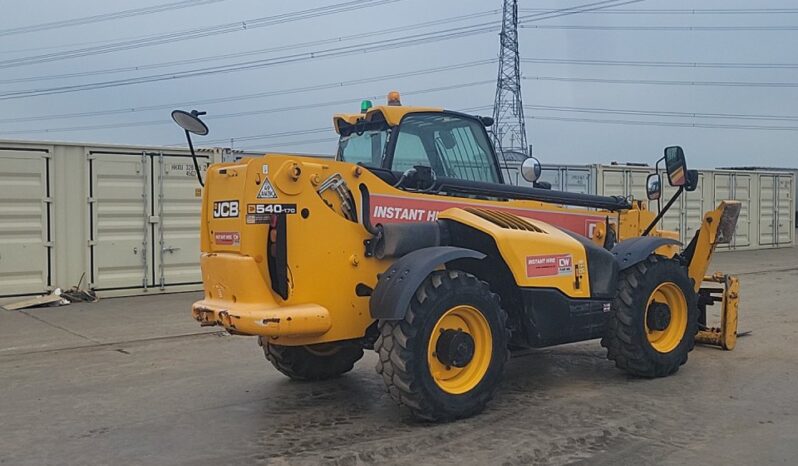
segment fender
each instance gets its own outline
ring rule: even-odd
[[[642,236],[619,242],[611,251],[619,265],[619,271],[622,271],[644,260],[658,248],[664,245],[674,244],[682,246],[682,243],[674,239],[648,236]]]
[[[441,265],[456,259],[470,258],[475,259],[483,259],[485,254],[470,249],[447,246],[438,246],[419,249],[405,255],[393,263],[380,277],[370,299],[369,306],[371,317],[375,319],[390,320],[399,320],[403,318],[413,296],[421,284],[431,272]]]

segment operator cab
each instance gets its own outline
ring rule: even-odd
[[[503,183],[498,161],[485,127],[492,123],[492,119],[430,107],[401,107],[398,91],[389,93],[388,105],[373,107],[370,101],[363,101],[360,114],[339,114],[334,117],[335,128],[340,137],[336,159],[365,166],[389,184],[406,189],[416,189],[431,188],[437,177],[496,184]]]

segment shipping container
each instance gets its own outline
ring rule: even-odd
[[[776,174],[777,173],[788,177],[782,179],[782,183],[787,183],[790,175],[792,175],[793,194],[792,196],[794,208],[794,212],[793,225],[798,225],[798,204],[793,200],[798,199],[798,172],[798,168],[772,167],[743,166],[741,167],[724,167],[718,169],[752,172],[768,172]]]
[[[541,175],[539,180],[543,182],[547,182],[551,184],[551,189],[556,190],[588,194],[594,194],[596,191],[595,174],[595,167],[587,165],[575,165],[541,164]],[[520,173],[520,163],[505,163],[502,170],[505,182],[509,184],[521,186],[532,186],[532,184],[523,179]]]
[[[46,293],[56,288],[69,288],[78,284],[97,290],[101,296],[196,290],[202,287],[199,267],[199,224],[202,193],[190,155],[187,150],[163,147],[128,146],[18,141],[0,141],[0,297],[17,296]],[[210,163],[221,160],[224,149],[207,149],[198,152],[203,172]]]
[[[734,237],[730,243],[718,248],[736,250],[790,247],[794,245],[795,227],[795,200],[794,193],[796,180],[792,173],[755,171],[749,172],[738,170],[702,170],[702,174],[707,188],[704,189],[704,210],[714,208],[721,200],[732,199],[741,201],[741,208]]]
[[[699,170],[699,182],[696,191],[684,193],[660,221],[660,228],[679,232],[680,240],[685,244],[691,240],[700,226],[703,212],[714,208],[722,200],[738,200],[742,204],[735,234],[730,244],[721,246],[722,249],[755,249],[793,246],[795,236],[795,177],[793,173],[731,170]],[[635,165],[597,165],[595,169],[597,194],[618,195],[646,201],[645,184],[647,176],[655,171],[652,167],[643,167]],[[677,190],[665,181],[660,206],[664,204]],[[658,206],[655,200],[650,207],[655,211]]]

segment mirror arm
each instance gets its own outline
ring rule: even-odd
[[[659,163],[664,160],[664,155],[663,157],[657,160],[655,164],[655,173],[659,175]],[[658,215],[661,210],[662,210],[661,203],[661,193],[657,200]],[[662,178],[660,175],[660,191],[663,191],[663,185]]]
[[[660,210],[658,214],[655,218],[648,226],[644,231],[641,236],[647,236],[658,222],[659,222],[673,204],[679,197],[682,193],[684,189],[684,186],[680,186],[676,193],[674,195],[668,202],[663,209]]]
[[[196,156],[195,151],[189,131],[185,129],[185,133],[188,143],[192,157],[198,181],[202,188],[204,187],[204,183],[202,178],[198,161]]]

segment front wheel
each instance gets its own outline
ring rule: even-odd
[[[644,261],[621,272],[619,278],[619,286],[602,344],[607,350],[608,359],[615,361],[617,367],[635,375],[645,377],[662,377],[676,372],[687,360],[689,351],[693,350],[698,321],[697,297],[686,269],[674,260],[652,254]]]
[[[431,273],[417,291],[402,321],[379,321],[380,335],[375,344],[379,359],[376,369],[382,376],[392,399],[409,408],[417,418],[435,421],[444,421],[470,416],[481,411],[494,394],[508,356],[506,330],[506,315],[500,306],[498,296],[491,292],[487,284],[474,276],[460,271],[439,271]]]

